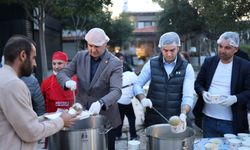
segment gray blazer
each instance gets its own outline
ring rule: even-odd
[[[121,96],[122,78],[122,64],[119,59],[107,50],[106,50],[104,54],[93,78],[91,82],[90,81],[91,65],[90,67],[91,58],[88,51],[82,51],[78,52],[71,62],[57,75],[57,79],[61,85],[61,86],[65,88],[65,82],[71,79],[69,78],[75,74],[76,74],[78,80],[77,85],[78,93],[76,97],[76,101],[82,104],[85,109],[89,109],[90,105],[95,102],[101,99],[105,102],[106,110],[101,110],[100,114],[104,115],[110,120],[112,127],[116,127],[121,124],[121,121],[118,108],[117,102]]]

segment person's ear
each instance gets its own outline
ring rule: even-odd
[[[234,54],[238,52],[239,50],[239,48],[237,46],[234,51]]]
[[[180,48],[181,47],[177,46],[177,52],[179,52]]]
[[[236,52],[240,51],[239,50],[239,48],[236,48]]]
[[[27,59],[27,55],[25,51],[23,49],[19,54],[19,58],[21,61],[25,61]]]

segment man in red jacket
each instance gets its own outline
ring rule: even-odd
[[[65,90],[61,87],[56,78],[56,74],[67,65],[68,61],[68,57],[66,53],[59,51],[58,51],[54,53],[52,57],[52,64],[53,74],[43,81],[41,85],[41,90],[43,94],[45,101],[45,106],[46,112],[55,112],[58,108],[65,109],[69,109],[69,108],[74,102],[74,91],[70,90]],[[76,77],[72,77],[74,78],[72,79],[76,81]]]

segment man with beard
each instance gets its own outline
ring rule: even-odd
[[[33,68],[36,64],[35,57],[36,59],[36,52],[35,43],[30,39],[24,36],[20,35],[15,35],[8,40],[4,48],[4,53],[5,63],[0,70],[0,121],[0,141],[1,149],[7,150],[36,150],[38,140],[51,135],[57,132],[64,127],[68,127],[74,123],[76,117],[64,112],[61,115],[61,116],[53,120],[47,121],[46,122],[43,118],[39,118],[33,110],[32,105],[30,93],[28,88],[25,84],[19,77],[25,76],[29,76],[32,72]]]
[[[68,61],[68,57],[66,53],[59,51],[57,51],[53,54],[52,59],[52,64],[53,74],[43,81],[41,85],[41,90],[45,100],[45,104],[46,112],[55,112],[58,108],[65,109],[69,109],[72,105],[74,101],[74,93],[72,93],[76,91],[67,90],[65,91],[60,85],[56,78],[57,73],[61,70],[67,65]],[[72,79],[72,80],[76,81],[76,77],[75,75]]]
[[[218,55],[212,57],[206,58],[202,66],[195,82],[195,90],[199,97],[193,112],[195,116],[195,121],[198,126],[202,127],[204,137],[221,137],[227,133],[233,133],[233,134],[245,132],[248,133],[247,106],[247,104],[250,99],[250,63],[247,61],[239,57],[234,55],[238,50],[240,42],[238,33],[234,32],[226,32],[221,35],[217,41],[218,47]],[[214,95],[219,96],[217,100],[213,100]]]

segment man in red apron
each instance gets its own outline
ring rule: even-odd
[[[52,57],[52,64],[53,74],[43,81],[41,85],[41,90],[43,94],[45,101],[45,106],[46,112],[55,112],[58,108],[65,109],[69,109],[69,108],[74,102],[74,91],[70,90],[66,90],[66,91],[61,87],[56,78],[56,74],[67,65],[68,61],[68,57],[66,53],[59,51],[58,51],[54,53]],[[74,75],[73,80],[77,81],[76,80],[76,77]]]

